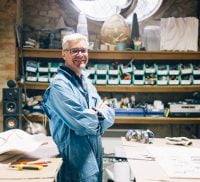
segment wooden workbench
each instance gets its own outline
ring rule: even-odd
[[[17,182],[15,181],[24,182],[55,182],[56,177],[62,163],[62,159],[58,157],[58,150],[51,137],[46,137],[47,144],[40,147],[35,151],[31,153],[27,153],[22,155],[17,155],[0,163],[0,181],[9,182]],[[49,161],[48,166],[43,168],[42,170],[25,170],[19,171],[15,169],[11,168],[8,167],[10,163],[17,161],[34,161],[36,160]]]
[[[126,141],[125,137],[121,138],[123,146],[123,147],[125,151],[131,170],[132,173],[136,182],[157,182],[161,181],[170,182],[199,182],[200,178],[170,178],[167,174],[159,164],[155,157],[155,160],[151,160],[151,154],[149,154],[148,147],[151,146],[172,147],[176,147],[173,145],[167,145],[165,139],[153,139],[153,144],[144,144],[137,142],[130,141]],[[200,140],[195,139],[197,140],[192,140],[193,144],[192,145],[187,147],[188,148],[193,148],[200,149]],[[185,146],[179,146],[180,148]]]

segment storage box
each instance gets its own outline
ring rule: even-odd
[[[127,108],[129,109],[116,108],[115,111],[115,116],[124,117],[144,117],[145,115],[145,113],[144,108]]]
[[[164,109],[158,109],[160,110],[156,109],[147,109],[145,113],[145,116],[148,117],[164,117]]]
[[[180,84],[183,85],[190,85],[192,83],[193,79],[192,75],[181,75],[180,80]]]
[[[133,73],[133,70],[132,63],[127,64],[129,65],[124,65],[122,64],[119,66],[121,71],[122,71],[123,74],[129,73]]]
[[[96,74],[100,75],[104,75],[108,73],[109,64],[108,66],[108,64],[97,64],[95,65],[96,69]]]
[[[180,68],[182,76],[183,75],[188,74],[192,74],[193,72],[193,65],[191,64],[181,64]]]
[[[180,76],[178,75],[169,75],[169,82],[168,80],[169,85],[179,85],[180,83]]]
[[[44,73],[49,72],[49,67],[47,62],[42,62],[44,63],[38,63],[38,72],[46,72]]]
[[[38,66],[38,62],[34,61],[27,61],[26,64],[26,71],[31,72],[37,72]]]
[[[193,75],[193,84],[198,85],[200,85],[200,75]]]
[[[96,84],[100,84],[105,85],[107,84],[108,77],[107,79],[108,75],[103,75],[99,74],[101,75],[95,75]]]
[[[26,72],[26,81],[30,81],[35,82],[37,81],[37,73],[33,72]]]
[[[124,85],[131,84],[132,80],[132,75],[129,73],[127,73],[120,76],[120,84]]]
[[[108,84],[113,85],[118,85],[119,83],[120,78],[119,75],[109,75],[108,78]]]
[[[130,85],[131,84],[131,80],[126,80],[120,79],[120,85]]]
[[[193,75],[200,75],[200,65],[193,65]]]
[[[49,82],[49,74],[47,73],[40,72],[42,73],[38,73],[38,82]]]
[[[145,64],[145,68],[143,69],[145,69],[145,73],[155,73],[156,72],[156,68],[154,64]]]
[[[176,65],[169,65],[169,75],[179,75],[180,71],[180,65],[178,64]]]
[[[167,85],[168,83],[168,76],[164,75],[157,75],[157,85]]]
[[[58,69],[61,63],[54,63],[56,62],[52,63],[50,61],[49,66],[49,71],[53,73],[56,72],[57,72]]]
[[[157,75],[168,75],[169,69],[169,65],[156,65]]]
[[[155,85],[156,83],[156,79],[157,79],[155,74],[153,73],[149,74],[151,73],[146,73],[144,77],[144,81],[146,85]]]
[[[117,65],[113,63],[114,64],[109,65],[108,74],[111,75],[119,75],[119,65]]]
[[[144,76],[142,75],[134,75],[133,78],[133,84],[136,85],[144,85]]]
[[[94,65],[88,64],[86,71],[90,74],[95,74],[96,72],[96,66]]]
[[[142,65],[139,64],[137,65],[133,65],[133,74],[136,75],[144,75],[144,64],[140,64]]]

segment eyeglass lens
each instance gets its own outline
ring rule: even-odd
[[[87,49],[81,48],[82,49],[76,48],[72,48],[71,50],[70,48],[70,53],[73,54],[78,54],[80,52],[83,54],[87,52]]]

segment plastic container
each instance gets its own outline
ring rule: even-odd
[[[26,81],[36,82],[37,80],[37,73],[33,72],[26,72]]]
[[[144,64],[140,64],[142,65],[139,64],[137,65],[133,65],[133,71],[134,75],[144,75]]]
[[[155,64],[145,64],[144,67],[145,73],[155,73],[156,72],[156,68]]]
[[[146,26],[144,29],[144,47],[145,47],[147,51],[158,50],[160,50],[160,27],[158,26]]]
[[[38,73],[38,82],[49,82],[49,73]]]
[[[49,67],[47,62],[42,62],[44,63],[38,63],[38,72],[46,72],[44,73],[49,72]]]
[[[145,115],[145,113],[144,108],[130,108],[126,109],[118,108],[116,109],[115,110],[115,116],[120,116],[129,117],[127,116],[132,117],[144,117]]]
[[[157,85],[167,85],[168,83],[168,76],[166,75],[157,75],[157,79],[156,82],[157,80]]]
[[[31,72],[37,72],[38,68],[38,62],[34,61],[30,61],[32,60],[26,62],[26,71]]]
[[[133,84],[136,85],[144,85],[144,76],[142,75],[134,75],[133,78]]]
[[[180,65],[178,64],[174,65],[169,65],[169,75],[179,75],[180,71]]]
[[[160,65],[156,65],[157,75],[168,75],[169,69],[169,65],[162,65],[158,64]]]
[[[115,65],[111,64],[110,66],[109,64],[108,74],[111,75],[119,75],[119,65]]]
[[[79,33],[86,36],[88,39],[88,35],[87,20],[86,15],[82,12],[80,12],[78,19],[77,29],[77,33]]]
[[[169,75],[169,79],[168,84],[171,85],[179,85],[180,83],[180,76],[178,75]]]
[[[97,64],[95,65],[96,69],[96,74],[99,75],[104,75],[108,73],[109,65],[107,64]]]
[[[120,78],[119,75],[109,75],[108,78],[108,84],[113,85],[118,85],[119,83]]]
[[[107,79],[108,75],[95,75],[95,78],[96,82],[95,80],[96,84],[100,84],[105,85],[107,84],[108,77]]]
[[[188,74],[192,74],[193,72],[193,65],[191,64],[181,64],[180,66],[181,74],[183,75]]]

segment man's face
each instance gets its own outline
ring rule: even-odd
[[[80,75],[82,70],[83,69],[85,68],[88,62],[88,49],[87,44],[84,40],[80,40],[78,41],[72,41],[69,43],[69,47],[68,49],[63,51],[62,54],[65,61],[65,65],[71,69],[78,75]]]

